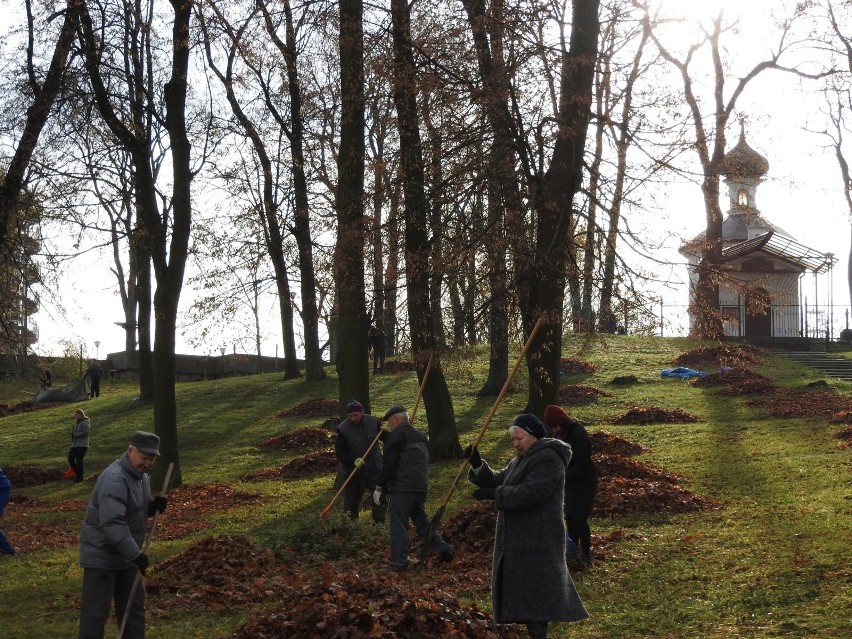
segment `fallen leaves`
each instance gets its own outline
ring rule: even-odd
[[[615,418],[612,423],[621,425],[636,424],[640,425],[660,423],[691,423],[700,421],[698,417],[692,415],[680,409],[665,409],[658,407],[650,406],[652,407],[635,407],[623,414]]]
[[[560,372],[565,374],[567,376],[571,376],[581,374],[587,374],[596,372],[598,368],[596,365],[582,360],[571,358],[561,358],[560,367]]]
[[[325,448],[333,444],[334,436],[330,430],[323,428],[313,427],[299,429],[295,431],[274,436],[262,441],[258,445],[261,449],[287,451],[310,449],[312,450]]]
[[[280,411],[274,415],[276,418],[299,417],[330,417],[339,415],[340,407],[338,400],[326,399],[310,399],[294,407]]]
[[[337,469],[338,463],[334,451],[322,451],[298,457],[283,465],[275,468],[263,468],[249,473],[240,478],[246,481],[259,481],[275,479],[288,479],[306,477],[332,472]]]
[[[690,382],[690,386],[703,387],[721,386],[725,387],[719,394],[734,396],[761,394],[775,391],[776,387],[769,378],[747,369],[735,368],[726,368],[703,377],[696,378]]]
[[[763,358],[760,350],[752,346],[735,344],[725,344],[715,347],[703,347],[682,353],[673,361],[676,365],[694,368],[701,367],[714,367],[727,366],[732,367],[744,364],[762,362]]]
[[[746,401],[747,405],[765,411],[769,416],[779,418],[820,417],[831,418],[837,413],[843,411],[852,411],[852,397],[833,391],[779,390],[769,397],[756,398]]]
[[[3,468],[13,487],[19,488],[35,486],[62,480],[66,468],[47,468],[25,465],[10,465]]]
[[[559,403],[565,405],[574,405],[587,404],[593,402],[600,397],[612,397],[612,393],[607,392],[588,385],[574,385],[570,384],[561,387],[559,390]]]
[[[12,415],[27,413],[37,410],[67,405],[67,402],[40,402],[24,401],[14,405],[6,404],[0,404],[0,417],[4,417]]]

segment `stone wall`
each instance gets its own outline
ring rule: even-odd
[[[284,358],[231,353],[217,356],[176,355],[176,381],[193,381],[247,375],[261,373],[274,373],[283,371]],[[105,374],[124,379],[139,380],[139,352],[120,352],[108,354],[106,360],[101,362]],[[304,369],[304,360],[298,360],[299,369]]]

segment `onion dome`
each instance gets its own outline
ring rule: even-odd
[[[748,145],[745,140],[744,132],[741,132],[740,138],[736,146],[723,157],[720,167],[720,174],[731,179],[760,179],[768,172],[769,164],[767,159]]]

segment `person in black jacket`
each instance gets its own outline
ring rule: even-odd
[[[572,449],[572,459],[566,470],[564,511],[567,529],[566,542],[569,558],[574,559],[578,553],[580,560],[584,565],[591,565],[591,534],[588,519],[591,514],[597,489],[597,471],[591,457],[591,442],[583,425],[558,406],[549,404],[544,411],[544,422],[554,437],[568,443]]]
[[[437,553],[442,561],[451,561],[454,555],[452,547],[434,531],[430,531],[430,522],[424,509],[428,490],[428,440],[410,424],[406,409],[399,404],[389,409],[382,419],[388,423],[391,432],[383,435],[384,461],[373,496],[374,503],[378,506],[386,502],[388,493],[390,493],[390,528],[391,568],[395,571],[403,571],[408,569],[409,534],[408,525],[409,519],[413,522],[417,535],[422,539],[429,537],[429,549]]]
[[[378,475],[382,465],[382,455],[377,445],[365,456],[381,427],[377,418],[364,413],[363,405],[355,400],[350,400],[346,407],[347,418],[337,426],[337,434],[334,445],[336,456],[341,466],[342,476],[352,478],[347,485],[344,495],[344,509],[353,520],[358,518],[364,492],[368,489],[370,496],[374,492]],[[373,504],[372,513],[373,521],[378,524],[383,523],[385,518],[385,508]],[[358,468],[358,472],[353,475],[354,468]]]

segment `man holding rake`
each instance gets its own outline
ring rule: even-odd
[[[167,499],[163,496],[151,497],[149,474],[159,454],[159,437],[151,432],[133,431],[127,451],[100,474],[88,503],[81,531],[80,563],[84,571],[79,639],[103,639],[106,622],[113,600],[115,604],[116,616],[126,639],[145,639],[145,589],[134,585],[140,573],[144,574],[149,564],[148,556],[143,551],[148,517],[166,509]]]

